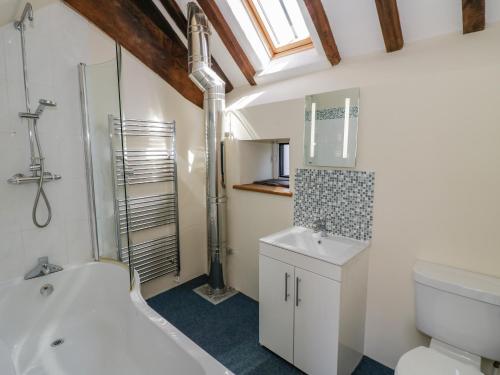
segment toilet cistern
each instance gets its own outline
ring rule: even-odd
[[[418,261],[414,268],[416,320],[418,330],[431,337],[430,348],[420,347],[410,350],[401,357],[396,368],[396,375],[480,375],[481,358],[496,360],[500,359],[500,278],[493,277],[433,263]]]

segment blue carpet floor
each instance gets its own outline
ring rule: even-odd
[[[303,373],[265,348],[258,344],[258,303],[240,293],[229,299],[215,306],[194,293],[192,289],[206,283],[206,276],[197,278],[152,298],[147,301],[150,306],[221,363],[237,375],[290,375]],[[352,375],[394,375],[393,371],[370,359],[365,357]]]

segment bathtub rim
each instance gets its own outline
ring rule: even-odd
[[[140,290],[140,277],[136,269],[134,270],[134,274],[132,290],[130,292],[131,299],[137,309],[142,313],[159,329],[170,338],[197,361],[203,369],[207,375],[217,374],[224,375],[234,375],[231,371],[226,368],[216,359],[208,353],[184,334],[167,320],[150,307],[144,299]]]
[[[205,375],[235,375],[213,357],[150,307],[145,300],[142,295],[140,287],[140,277],[135,269],[132,285],[132,289],[128,288],[130,301],[137,310],[142,314],[158,329],[171,340],[174,345],[176,345],[195,361],[199,364]],[[91,261],[83,263],[65,265],[61,272],[70,272],[76,269],[92,266],[96,266],[115,267],[128,274],[128,266],[120,262],[107,259],[102,259],[98,261]],[[14,288],[25,283],[34,283],[43,280],[44,276],[37,278],[25,280],[23,276],[20,276],[0,282],[0,292],[8,288]],[[57,273],[46,275],[49,277]]]

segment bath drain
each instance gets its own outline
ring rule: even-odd
[[[57,347],[63,344],[64,343],[64,339],[60,338],[55,340],[51,343],[51,347]]]

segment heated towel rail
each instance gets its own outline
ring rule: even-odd
[[[118,243],[118,256],[120,260],[137,270],[143,283],[155,278],[180,271],[179,247],[179,228],[176,155],[175,142],[175,122],[164,122],[137,120],[123,120],[109,115],[109,125],[111,137],[115,201],[115,218]]]

